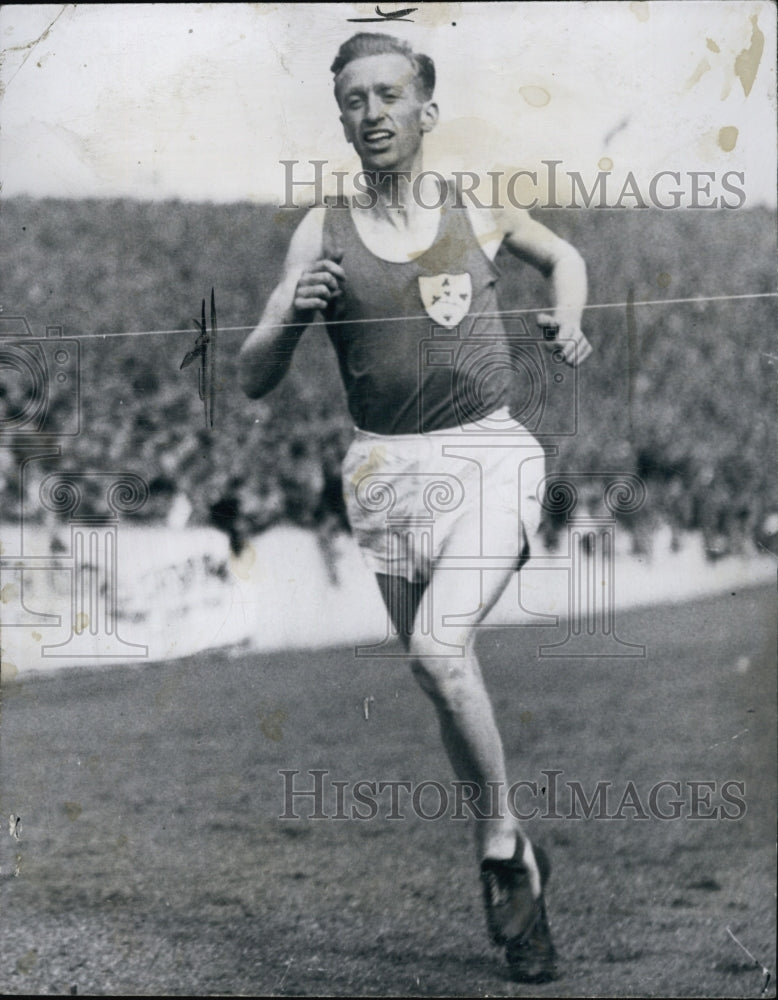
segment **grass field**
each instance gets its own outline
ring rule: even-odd
[[[479,649],[515,778],[543,781],[542,771],[558,770],[591,792],[599,780],[613,782],[614,808],[631,780],[645,807],[650,787],[663,779],[681,782],[687,805],[680,819],[566,819],[535,818],[527,828],[551,853],[554,870],[548,892],[550,914],[561,957],[561,980],[545,986],[519,987],[505,978],[501,954],[488,945],[468,824],[450,818],[389,820],[385,798],[375,820],[309,820],[307,800],[296,801],[299,820],[279,819],[284,807],[282,768],[303,772],[327,769],[327,780],[450,780],[431,712],[401,659],[363,659],[346,649],[258,656],[231,649],[133,669],[75,670],[2,685],[1,813],[21,818],[0,836],[2,873],[1,992],[13,994],[293,995],[758,997],[764,977],[726,932],[727,927],[773,973],[775,964],[775,601],[772,589],[759,588],[689,604],[625,612],[623,632],[649,649],[646,660],[538,660],[532,629],[495,629],[482,632]],[[720,785],[727,780],[745,782],[746,813],[737,819],[689,819],[689,781],[717,782],[711,806],[721,805]],[[559,812],[570,811],[560,783]]]

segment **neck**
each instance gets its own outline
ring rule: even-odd
[[[421,157],[412,169],[398,169],[390,171],[366,171],[364,178],[366,185],[374,195],[375,205],[370,210],[396,225],[406,223],[421,212],[425,206],[434,205],[439,199],[439,186],[434,176],[422,176]]]
[[[376,208],[382,215],[407,217],[413,210],[413,192],[414,174],[410,171],[394,171],[378,174],[373,189],[377,196]]]

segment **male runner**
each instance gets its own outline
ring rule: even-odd
[[[555,956],[542,891],[550,871],[545,854],[533,846],[505,805],[507,778],[502,744],[474,650],[475,632],[528,554],[527,543],[540,522],[537,489],[543,474],[543,448],[509,415],[509,365],[483,369],[482,344],[492,345],[496,356],[506,335],[498,314],[493,259],[501,244],[549,277],[556,308],[538,322],[558,329],[566,363],[579,364],[591,350],[579,326],[586,295],[586,270],[578,251],[515,207],[492,211],[461,207],[430,173],[421,178],[423,138],[438,122],[433,61],[390,35],[360,33],[342,45],[331,68],[344,132],[368,173],[366,197],[310,210],[292,237],[283,273],[257,326],[242,347],[241,385],[252,399],[273,390],[288,369],[295,347],[307,326],[322,313],[337,355],[357,433],[343,465],[344,488],[353,532],[373,569],[388,612],[408,652],[413,673],[437,710],[443,742],[457,778],[482,792],[484,803],[497,788],[498,805],[475,823],[489,931],[494,942],[504,946],[512,974],[517,981],[547,981],[555,976]],[[445,558],[478,553],[486,535],[504,558],[481,575],[479,611],[444,629],[446,647],[434,628],[419,625],[425,595],[434,601],[435,622],[456,605],[462,574],[445,569]],[[420,545],[413,531],[387,532],[386,488],[396,513],[430,513],[429,485],[442,482],[432,545]],[[462,342],[447,364],[419,364],[430,330],[443,328]],[[506,447],[506,430],[515,434],[516,447]],[[485,445],[473,461],[472,441]]]

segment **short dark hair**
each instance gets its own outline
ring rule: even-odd
[[[428,56],[421,53],[415,53],[408,43],[394,36],[381,33],[359,32],[341,45],[331,67],[331,71],[336,78],[347,64],[357,59],[373,55],[396,54],[404,56],[411,64],[415,72],[415,83],[424,100],[429,100],[433,96],[436,79],[434,61]]]

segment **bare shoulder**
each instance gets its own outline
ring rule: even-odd
[[[467,203],[466,208],[474,233],[489,258],[493,259],[502,243],[506,240],[510,248],[525,247],[541,251],[547,248],[556,238],[551,230],[531,217],[528,211],[511,206],[482,207]]]
[[[562,257],[577,253],[571,245],[547,226],[531,216],[527,210],[508,205],[502,207],[494,213],[497,226],[501,233],[508,249],[519,257],[544,271]]]

